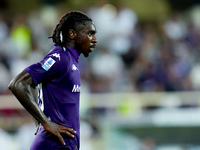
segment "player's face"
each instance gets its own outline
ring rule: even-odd
[[[97,41],[96,37],[95,35],[97,31],[96,32],[96,28],[93,22],[89,21],[87,21],[86,20],[85,25],[77,34],[76,43],[76,49],[80,51],[80,52],[84,54],[85,57],[88,57],[90,52],[92,52],[94,49],[96,45]]]

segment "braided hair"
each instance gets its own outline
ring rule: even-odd
[[[52,38],[53,42],[58,45],[63,46],[66,44],[69,33],[69,30],[72,29],[76,31],[79,31],[82,27],[84,22],[87,21],[92,21],[92,19],[90,18],[85,14],[79,11],[71,11],[67,13],[60,19],[60,20],[58,24],[56,26],[53,32],[52,36],[48,37],[51,38]]]

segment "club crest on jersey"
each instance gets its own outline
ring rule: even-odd
[[[42,66],[42,68],[46,70],[47,71],[52,67],[55,62],[55,60],[50,57],[51,58],[48,58]]]
[[[74,71],[79,69],[75,66],[75,65],[74,63],[72,66],[72,70]]]

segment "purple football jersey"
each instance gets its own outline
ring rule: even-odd
[[[62,135],[66,143],[66,147],[68,146],[75,147],[72,149],[79,149],[80,128],[79,115],[79,101],[81,84],[80,77],[78,60],[80,55],[80,52],[76,50],[69,47],[65,47],[63,48],[57,45],[55,45],[53,49],[46,55],[42,61],[32,65],[24,69],[30,74],[34,81],[35,85],[38,85],[38,104],[47,117],[53,122],[69,127],[73,128],[77,132],[74,138],[71,138],[66,135]],[[39,149],[56,149],[56,147],[59,147],[63,144],[59,141],[57,137],[51,134],[46,131],[41,127],[38,134],[36,136],[31,147],[32,150]]]

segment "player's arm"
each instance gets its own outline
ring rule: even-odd
[[[16,97],[18,100],[22,105],[37,121],[43,125],[44,129],[50,132],[58,137],[63,144],[65,144],[63,139],[60,133],[64,133],[70,136],[70,137],[74,137],[74,135],[76,132],[71,128],[59,125],[50,121],[39,107],[36,102],[37,100],[36,101],[37,96],[35,91],[36,87],[32,78],[26,71],[23,71],[13,79],[9,84],[9,88]]]

